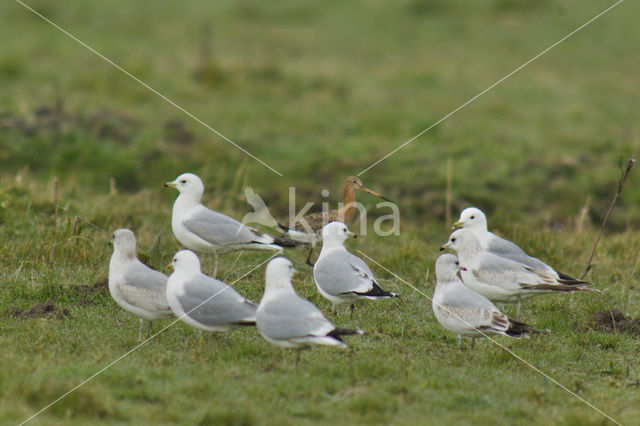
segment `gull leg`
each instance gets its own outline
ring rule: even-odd
[[[239,253],[235,260],[234,261],[229,269],[231,271],[233,271],[237,263],[244,253],[243,251],[239,251]]]
[[[352,303],[350,307],[350,320],[352,320],[353,319],[353,315],[355,307],[355,304]]]
[[[298,366],[298,362],[299,364],[301,350],[299,349],[297,350],[296,351],[296,361],[295,365],[296,369]]]
[[[214,257],[214,266],[213,275],[211,275],[215,278],[217,276],[218,266],[219,260],[218,255],[216,251],[213,251]]]
[[[309,252],[306,260],[306,264],[312,267],[314,267],[314,263],[311,262],[311,257],[314,250],[314,247],[312,246]]]
[[[520,296],[518,296],[517,305],[516,320],[520,319],[519,318],[520,313],[521,301]]]
[[[147,338],[151,337],[153,328],[153,323],[152,321],[148,321],[147,332]]]
[[[471,346],[471,350],[473,350],[475,345],[475,337],[472,337]]]
[[[460,335],[457,336],[458,344],[458,349],[461,350],[462,348],[462,336]]]
[[[499,303],[499,307],[500,311],[503,311],[504,309],[504,303]]]
[[[138,337],[138,341],[142,341],[143,339],[144,319],[140,318],[140,323]]]

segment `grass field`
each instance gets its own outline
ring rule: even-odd
[[[185,170],[198,173],[206,183],[205,204],[239,218],[249,210],[241,191],[250,184],[280,217],[288,211],[288,186],[295,186],[300,202],[321,202],[320,189],[329,187],[334,203],[345,176],[356,174],[613,3],[603,1],[499,0],[480,2],[411,0],[398,2],[209,2],[35,1],[31,6],[281,172],[283,178],[260,165],[15,2],[2,2],[0,9],[0,175],[0,423],[16,425],[137,345],[138,321],[120,309],[103,290],[111,252],[107,237],[94,228],[130,227],[138,234],[139,252],[160,269],[180,247],[170,231],[170,209],[176,193],[161,186]],[[286,252],[297,266],[296,290],[320,307],[336,325],[364,327],[367,336],[349,338],[349,350],[316,349],[304,353],[297,368],[294,355],[268,345],[253,328],[213,338],[177,323],[33,419],[32,424],[104,423],[263,424],[349,423],[354,424],[607,424],[606,418],[496,345],[482,342],[472,351],[457,351],[455,338],[434,321],[429,299],[378,267],[372,267],[387,289],[401,293],[402,299],[359,305],[352,322],[345,311],[336,315],[314,287],[304,250]],[[627,1],[360,177],[366,185],[397,201],[402,214],[401,236],[383,237],[372,234],[349,243],[430,296],[433,291],[433,264],[448,233],[444,201],[448,158],[452,165],[453,215],[472,203],[488,211],[490,226],[558,269],[578,276],[585,266],[601,217],[614,191],[619,160],[637,154],[640,144],[638,112],[640,62],[634,50],[640,40],[637,3]],[[498,338],[499,342],[619,422],[633,425],[640,417],[640,347],[637,334],[594,328],[589,320],[595,312],[615,308],[632,317],[640,317],[640,174],[633,170],[614,212],[588,277],[602,293],[542,297],[523,304],[522,319],[553,334],[518,340]],[[263,288],[263,268],[242,276],[269,257],[263,253],[245,253],[238,259],[235,253],[221,257],[221,276],[248,297],[259,301]],[[53,311],[37,314],[30,307],[53,302]],[[581,228],[577,219],[586,203],[588,214]],[[212,270],[212,258],[203,257],[205,271]],[[376,200],[364,195],[360,200],[373,207]]]

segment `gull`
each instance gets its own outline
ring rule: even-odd
[[[306,215],[300,220],[288,226],[280,224],[280,227],[286,229],[285,235],[294,240],[312,245],[306,263],[313,267],[310,260],[314,247],[321,239],[321,232],[324,225],[331,222],[338,221],[349,225],[354,221],[357,208],[355,195],[356,191],[362,191],[384,200],[391,202],[391,200],[364,186],[359,178],[354,176],[349,176],[345,181],[342,188],[343,200],[338,209],[327,211],[313,213]]]
[[[200,267],[200,262],[196,254],[189,250],[183,250],[176,253],[170,266],[173,272],[169,277],[167,284],[167,298],[169,305],[176,316],[184,322],[197,329],[215,333],[228,332],[240,326],[254,326],[256,319],[256,305],[243,297],[230,286],[221,281],[203,274]]]
[[[454,227],[467,229],[472,232],[480,244],[481,248],[498,255],[524,264],[537,270],[546,270],[557,276],[557,278],[567,284],[589,284],[589,283],[556,271],[545,263],[534,257],[530,256],[514,243],[498,236],[487,230],[487,220],[485,215],[481,210],[474,207],[470,207],[462,211],[459,220],[454,223]]]
[[[274,237],[247,226],[236,220],[224,214],[209,209],[201,204],[204,186],[200,178],[193,173],[184,173],[171,182],[165,183],[165,187],[172,187],[178,190],[179,194],[173,206],[172,217],[172,230],[178,241],[187,248],[195,251],[214,254],[215,258],[214,275],[216,275],[218,263],[218,254],[238,250],[261,250],[282,251],[282,247],[294,247],[300,244],[287,238]]]
[[[473,290],[483,295],[494,302],[509,303],[517,302],[519,315],[520,300],[537,295],[556,292],[591,291],[595,292],[599,291],[585,286],[590,283],[580,282],[569,282],[558,278],[557,274],[547,269],[536,269],[521,263],[482,249],[477,239],[470,230],[464,229],[455,230],[450,236],[448,242],[442,246],[441,250],[448,248],[456,251],[461,267],[461,277],[463,282]]]
[[[355,236],[343,222],[332,222],[323,227],[322,234],[323,245],[319,257],[315,264],[313,271],[314,280],[320,294],[336,305],[347,303],[351,303],[351,315],[353,317],[354,303],[363,299],[378,300],[376,299],[400,297],[397,293],[387,292],[380,287],[368,265],[360,258],[348,252],[342,243],[350,236]]]
[[[328,320],[324,316],[320,310],[309,301],[298,296],[293,288],[291,280],[295,271],[291,262],[282,256],[270,261],[266,268],[265,279],[265,291],[257,310],[256,318],[257,328],[265,339],[270,343],[285,348],[302,349],[317,345],[326,345],[347,348],[341,337],[345,335],[363,335],[363,330],[356,330],[337,328]],[[297,363],[299,356],[298,352],[296,362]]]
[[[108,283],[110,294],[119,306],[126,311],[140,317],[140,324],[138,340],[142,340],[144,320],[148,321],[148,333],[152,331],[152,321],[172,317],[172,312],[168,304],[165,294],[167,279],[166,275],[150,268],[138,260],[136,256],[136,241],[134,233],[128,229],[119,229],[113,232],[113,252],[110,262]]]
[[[546,330],[542,331],[510,318],[500,311],[490,300],[466,286],[459,278],[459,266],[457,256],[450,254],[443,254],[437,259],[435,267],[436,279],[435,291],[432,300],[432,308],[438,322],[446,329],[458,335],[458,348],[461,348],[462,336],[472,337],[471,350],[474,346],[476,338],[496,334],[519,338],[529,333],[536,334],[550,334]]]

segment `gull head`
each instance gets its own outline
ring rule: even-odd
[[[204,191],[204,186],[201,179],[197,175],[190,173],[184,173],[177,177],[174,181],[165,183],[164,186],[176,188],[181,194],[199,200],[201,199]]]
[[[189,250],[181,250],[174,255],[171,264],[167,267],[178,273],[184,273],[188,275],[196,274],[201,272],[201,267],[199,259],[197,255],[193,251]]]
[[[485,214],[480,210],[474,207],[470,207],[462,211],[459,218],[457,222],[454,223],[454,228],[464,228],[473,230],[487,231],[487,222]]]
[[[375,192],[363,185],[359,178],[354,176],[349,176],[345,181],[344,185],[344,189],[349,189],[362,191],[370,194],[374,196],[390,202],[392,202],[391,200]]]
[[[121,254],[127,258],[135,258],[136,254],[136,241],[134,233],[131,230],[122,228],[123,229],[117,229],[113,234],[113,241],[114,253],[118,253]]]
[[[440,256],[437,260],[435,266],[435,270],[437,283],[438,282],[455,281],[457,275],[460,268],[459,264],[458,259],[455,255],[449,253],[445,253]]]
[[[461,255],[474,254],[480,250],[480,244],[472,232],[464,228],[455,231],[451,234],[448,241],[441,247],[441,251],[448,249],[455,251],[459,258]]]
[[[269,262],[266,268],[265,274],[266,290],[292,289],[291,280],[295,271],[295,270],[291,262],[286,257],[277,257]]]
[[[325,244],[329,246],[342,245],[347,238],[352,237],[356,237],[354,233],[349,231],[347,227],[344,223],[340,222],[331,222],[324,226],[322,230],[322,235],[323,245]]]

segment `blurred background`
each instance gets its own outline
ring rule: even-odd
[[[479,2],[432,0],[329,2],[194,1],[55,1],[31,0],[26,3],[282,173],[282,178],[247,156],[19,4],[11,1],[0,4],[0,174],[5,180],[26,175],[46,183],[57,177],[64,187],[77,194],[161,190],[162,183],[187,170],[200,174],[207,187],[207,204],[249,211],[241,189],[250,184],[277,214],[288,212],[288,186],[296,186],[300,208],[307,201],[323,202],[320,189],[332,189],[330,199],[337,202],[344,177],[358,173],[612,4],[609,0],[494,0]],[[586,225],[598,223],[613,194],[621,163],[639,152],[640,44],[639,3],[627,1],[360,177],[365,185],[397,201],[405,220],[419,224],[444,223],[448,162],[450,166],[453,216],[471,204],[487,210],[491,220],[524,221],[554,229],[573,228],[586,204]],[[609,224],[620,230],[640,224],[640,173],[633,173]],[[168,205],[176,194],[165,192]]]

